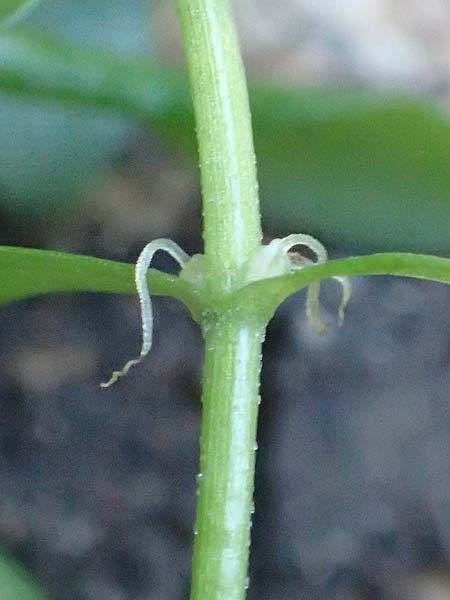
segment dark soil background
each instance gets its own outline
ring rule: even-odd
[[[333,327],[323,338],[310,333],[304,315],[304,294],[295,295],[280,308],[269,328],[265,347],[250,586],[251,600],[431,600],[449,597],[446,578],[450,556],[450,328],[450,290],[444,285],[382,277],[356,280],[344,327]],[[97,385],[140,348],[140,323],[136,298],[82,294],[40,298],[3,307],[0,313],[1,360],[0,365],[0,537],[4,545],[33,571],[51,598],[61,600],[177,600],[188,597],[199,437],[202,346],[200,333],[183,306],[172,300],[155,299],[156,327],[154,350],[144,364],[107,392]],[[146,221],[147,237],[118,235],[114,219],[103,218],[113,202],[108,185],[64,222],[28,227],[3,217],[2,243],[58,248],[133,261],[143,244],[160,233]],[[129,176],[135,182],[141,171],[153,173],[150,199],[165,176],[153,153],[137,142],[119,165],[115,175],[126,189]],[[191,253],[200,250],[198,194],[194,190],[168,232]],[[339,290],[332,282],[323,286],[323,308],[326,319],[334,324]],[[171,262],[160,257],[159,268],[173,269]],[[173,220],[172,205],[167,201],[166,211]],[[130,193],[139,208],[139,195]]]

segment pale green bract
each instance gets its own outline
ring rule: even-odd
[[[129,372],[130,368],[140,363],[151,350],[153,334],[153,314],[151,298],[147,283],[147,272],[154,255],[158,251],[166,251],[181,267],[180,277],[197,287],[204,287],[206,275],[205,255],[197,254],[190,257],[171,239],[161,238],[151,242],[144,247],[136,263],[135,278],[136,287],[140,302],[142,325],[142,344],[140,354],[137,358],[129,360],[121,370],[114,371],[108,381],[99,385],[103,388],[107,388]],[[245,266],[243,276],[243,285],[270,278],[289,274],[313,263],[310,259],[290,250],[296,246],[306,246],[317,256],[316,264],[324,264],[328,258],[326,248],[314,237],[304,234],[293,234],[284,238],[272,240],[269,244],[260,246]],[[321,334],[329,327],[320,320],[320,282],[312,282],[308,288],[306,306],[306,312],[309,323],[315,332]],[[351,296],[351,285],[348,277],[333,276],[343,287],[342,299],[338,310],[339,324],[342,324],[345,308]]]
[[[140,254],[137,261],[135,271],[135,281],[138,295],[140,300],[142,324],[142,345],[139,357],[129,360],[121,370],[114,371],[110,379],[106,382],[99,385],[103,388],[109,387],[113,384],[121,377],[127,374],[131,367],[140,363],[145,357],[151,349],[153,337],[153,313],[151,299],[147,283],[147,272],[154,255],[158,251],[166,251],[182,268],[191,259],[176,243],[169,239],[162,238],[153,241],[146,245]]]
[[[316,264],[324,264],[328,259],[327,251],[322,243],[312,236],[305,234],[292,234],[281,239],[274,239],[267,245],[261,246],[248,263],[246,275],[246,283],[251,283],[260,280],[289,274],[312,264],[311,260],[297,252],[290,251],[296,246],[304,246],[310,249],[317,257]],[[320,319],[320,304],[319,300],[320,290],[320,282],[313,282],[308,287],[306,305],[306,314],[311,327],[317,334],[324,334],[329,327]],[[350,281],[347,277],[335,276],[331,278],[338,281],[342,287],[342,298],[338,310],[339,324],[343,323],[344,312],[351,295],[351,286]]]

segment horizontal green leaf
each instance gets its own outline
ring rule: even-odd
[[[0,25],[9,22],[13,19],[16,19],[22,17],[37,4],[40,0],[1,0],[0,5]]]
[[[4,303],[48,293],[61,292],[102,292],[131,294],[136,293],[134,281],[134,265],[78,255],[24,248],[0,246],[0,303]],[[151,269],[148,276],[149,287],[153,295],[171,296],[184,302],[195,315],[201,309],[202,303],[199,294],[194,287],[187,282],[176,277]]]
[[[36,584],[26,572],[14,561],[2,553],[0,553],[0,594],[1,600],[45,600],[44,596],[38,588]]]
[[[134,265],[84,256],[41,250],[0,246],[0,303],[3,303],[49,293],[62,292],[98,292],[136,294],[134,280]],[[244,306],[255,306],[269,317],[284,299],[312,283],[336,276],[395,275],[424,279],[450,284],[450,259],[426,255],[403,253],[379,253],[371,255],[330,261],[326,263],[302,268],[288,275],[262,280],[248,285],[228,297],[223,303]],[[151,269],[148,276],[149,288],[152,294],[171,296],[185,302],[196,319],[208,306],[208,300],[199,289],[182,279]]]
[[[450,219],[450,119],[446,113],[426,101],[362,91],[317,89],[308,91],[282,89],[269,85],[251,84],[250,91],[264,218],[270,229],[284,231],[295,229],[308,230],[329,242],[344,243],[348,246],[381,247],[394,250],[443,251],[450,249],[449,223]],[[114,56],[96,49],[81,48],[60,40],[28,32],[11,32],[0,37],[0,90],[18,95],[57,101],[91,108],[96,107],[147,120],[164,135],[192,154],[195,147],[193,119],[187,82],[179,72],[150,66],[147,61]]]
[[[236,293],[240,302],[247,304],[255,304],[268,314],[272,314],[276,309],[287,297],[313,283],[336,276],[396,275],[421,279],[450,284],[450,259],[427,255],[404,253],[377,253],[371,255],[335,260],[302,268],[290,274],[258,281],[248,285]],[[237,301],[233,297],[233,302]]]

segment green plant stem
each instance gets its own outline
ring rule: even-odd
[[[206,358],[204,375],[203,412],[199,485],[199,500],[196,527],[191,600],[241,600],[245,595],[247,580],[254,475],[261,352],[265,323],[257,322],[248,315],[237,316],[235,310],[213,322],[205,333]]]
[[[196,525],[191,600],[242,600],[245,596],[247,576],[254,473],[254,458],[262,339],[266,323],[255,317],[252,306],[243,304],[221,309],[222,301],[243,283],[243,266],[261,244],[261,232],[255,161],[247,90],[243,67],[229,0],[178,0],[178,8],[188,62],[199,148],[202,187],[207,291],[211,301],[217,300],[217,309],[205,316],[203,323],[206,353],[203,398],[203,415],[200,456],[199,504]]]
[[[203,227],[209,291],[214,294],[228,292],[236,288],[240,284],[241,268],[262,241],[255,161],[247,87],[229,0],[178,0],[178,8],[188,63],[198,138],[203,200]]]

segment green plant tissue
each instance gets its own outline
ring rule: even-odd
[[[38,4],[39,0],[2,0],[0,4],[0,25],[3,26],[12,24],[16,20],[25,16],[33,8]]]
[[[0,119],[2,134],[0,138],[0,203],[9,211],[29,214],[45,214],[50,210],[66,206],[76,198],[78,193],[96,173],[112,161],[129,135],[132,126],[131,122],[122,117],[100,113],[92,109],[84,110],[58,107],[55,103],[20,99],[0,94]],[[149,3],[145,0],[97,0],[93,2],[89,0],[66,0],[62,2],[42,1],[26,22],[39,30],[59,34],[81,44],[89,44],[124,54],[139,55],[151,52]],[[0,11],[6,12],[2,3]],[[8,6],[14,3],[7,1]]]
[[[37,585],[32,579],[30,575],[17,563],[5,555],[0,552],[0,596],[1,600],[46,600],[46,598],[39,589]]]

